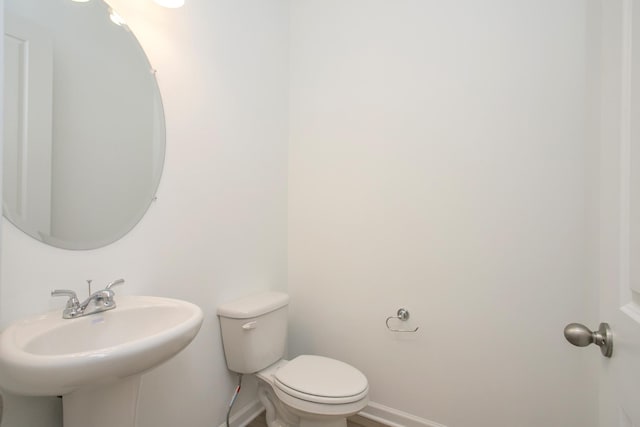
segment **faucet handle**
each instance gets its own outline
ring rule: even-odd
[[[77,297],[76,292],[72,290],[61,289],[51,290],[51,296],[68,296],[69,298],[66,304],[66,306],[63,312],[63,318],[68,319],[77,317],[81,310],[80,303]]]
[[[76,292],[72,290],[60,289],[56,289],[51,291],[51,296],[68,296],[73,299],[74,298],[78,299],[77,298]]]
[[[67,296],[70,298],[67,302],[67,307],[74,307],[79,305],[79,301],[77,297],[76,292],[72,290],[60,289],[56,289],[51,291],[51,296],[55,297],[58,296]]]
[[[108,290],[109,290],[114,286],[123,284],[125,281],[125,280],[121,278],[111,282],[110,283],[106,285],[105,289]]]

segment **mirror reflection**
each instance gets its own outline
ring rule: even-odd
[[[117,20],[107,4],[99,0],[82,3],[65,0],[5,0],[5,72],[3,190],[3,214],[16,226],[37,240],[65,249],[89,249],[104,246],[122,237],[140,220],[153,200],[161,176],[165,147],[165,132],[162,104],[154,73],[140,45],[124,23]]]

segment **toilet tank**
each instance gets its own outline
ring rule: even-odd
[[[244,374],[257,372],[269,366],[284,357],[286,344],[287,330],[287,308],[289,300],[289,295],[283,293],[270,291],[255,294],[220,305],[217,311],[220,321],[222,339],[227,366],[231,371]]]

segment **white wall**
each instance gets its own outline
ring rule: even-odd
[[[291,353],[313,352],[342,359],[362,369],[370,380],[372,401],[452,427],[586,427],[597,425],[596,377],[585,375],[599,362],[597,353],[568,346],[561,333],[565,324],[576,320],[595,326],[593,251],[593,134],[593,90],[597,85],[597,51],[590,30],[595,2],[568,0],[465,0],[454,2],[423,0],[298,0],[291,3],[291,49],[289,197],[289,291],[292,296]],[[411,311],[409,326],[420,326],[417,334],[396,335],[385,330],[385,320],[403,306]]]
[[[167,158],[157,201],[134,230],[118,242],[99,250],[75,252],[52,248],[25,236],[4,220],[2,235],[0,323],[7,325],[11,320],[53,308],[62,308],[64,300],[52,300],[48,294],[52,288],[70,288],[85,293],[84,279],[94,278],[94,285],[123,276],[127,283],[116,292],[123,294],[149,294],[181,298],[200,304],[206,316],[199,336],[179,357],[144,377],[141,391],[139,427],[186,425],[200,427],[221,425],[236,378],[226,371],[215,312],[216,304],[257,289],[286,287],[287,84],[288,3],[284,0],[240,2],[233,0],[190,1],[180,10],[163,9],[146,0],[112,0],[112,5],[125,17],[140,40],[158,74],[167,117]],[[8,399],[3,427],[58,426],[59,422],[56,399]],[[251,382],[246,383],[239,405],[253,397]]]

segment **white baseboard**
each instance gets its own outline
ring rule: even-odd
[[[415,416],[374,402],[369,402],[366,408],[358,414],[363,417],[392,427],[445,427],[444,425]],[[245,427],[265,409],[257,399],[248,404],[231,417],[230,421],[231,427]],[[219,427],[226,427],[226,423],[222,423]]]
[[[264,411],[263,405],[256,399],[249,403],[239,410],[234,415],[230,417],[230,427],[245,427],[253,420]],[[226,427],[226,421],[219,426],[222,427]]]
[[[369,402],[366,408],[357,415],[382,423],[391,427],[445,427],[444,425],[415,416],[374,402]]]

